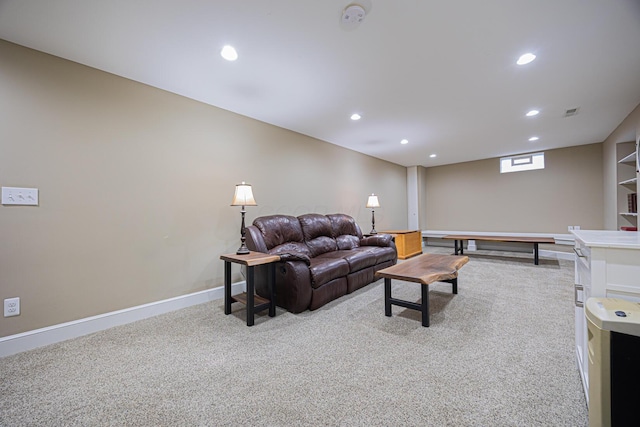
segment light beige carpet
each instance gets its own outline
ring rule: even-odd
[[[246,327],[243,307],[234,303],[234,313],[225,317],[221,300],[208,303],[43,348],[0,359],[0,426],[238,426],[242,425],[293,426],[587,426],[587,410],[574,356],[573,262],[541,259],[540,265],[534,267],[531,254],[475,252],[460,272],[458,295],[451,295],[451,284],[431,285],[431,328],[421,327],[419,312],[393,306],[393,317],[384,317],[383,284],[381,280],[316,311],[294,315],[279,309],[274,319],[260,314],[254,327]],[[418,302],[420,295],[419,285],[394,281],[393,296]],[[427,248],[430,252],[449,253],[446,248]]]

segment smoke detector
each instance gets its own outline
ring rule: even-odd
[[[349,25],[356,25],[360,23],[364,18],[366,14],[365,8],[358,4],[350,4],[343,10],[342,17],[342,23]]]

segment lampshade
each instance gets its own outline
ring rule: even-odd
[[[243,183],[236,185],[235,193],[232,201],[231,206],[258,206],[254,198],[251,185]]]
[[[368,198],[367,205],[366,203],[366,208],[376,208],[380,207],[378,196],[372,193]]]

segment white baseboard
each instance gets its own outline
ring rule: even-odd
[[[542,258],[549,258],[562,259],[570,261],[575,261],[575,254],[572,252],[553,251],[545,250],[539,250],[539,257]]]
[[[215,288],[151,303],[77,320],[0,338],[0,357],[4,357],[43,346],[52,344],[122,325],[130,323],[173,311],[219,299],[224,298],[224,286]],[[247,283],[243,281],[232,284],[232,294],[243,292]]]

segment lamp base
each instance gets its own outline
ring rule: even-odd
[[[377,231],[374,229],[372,229],[369,234],[374,235],[372,234],[377,234]]]
[[[250,251],[244,243],[243,243],[241,247],[237,250],[236,254],[239,255],[246,255],[250,253]]]

